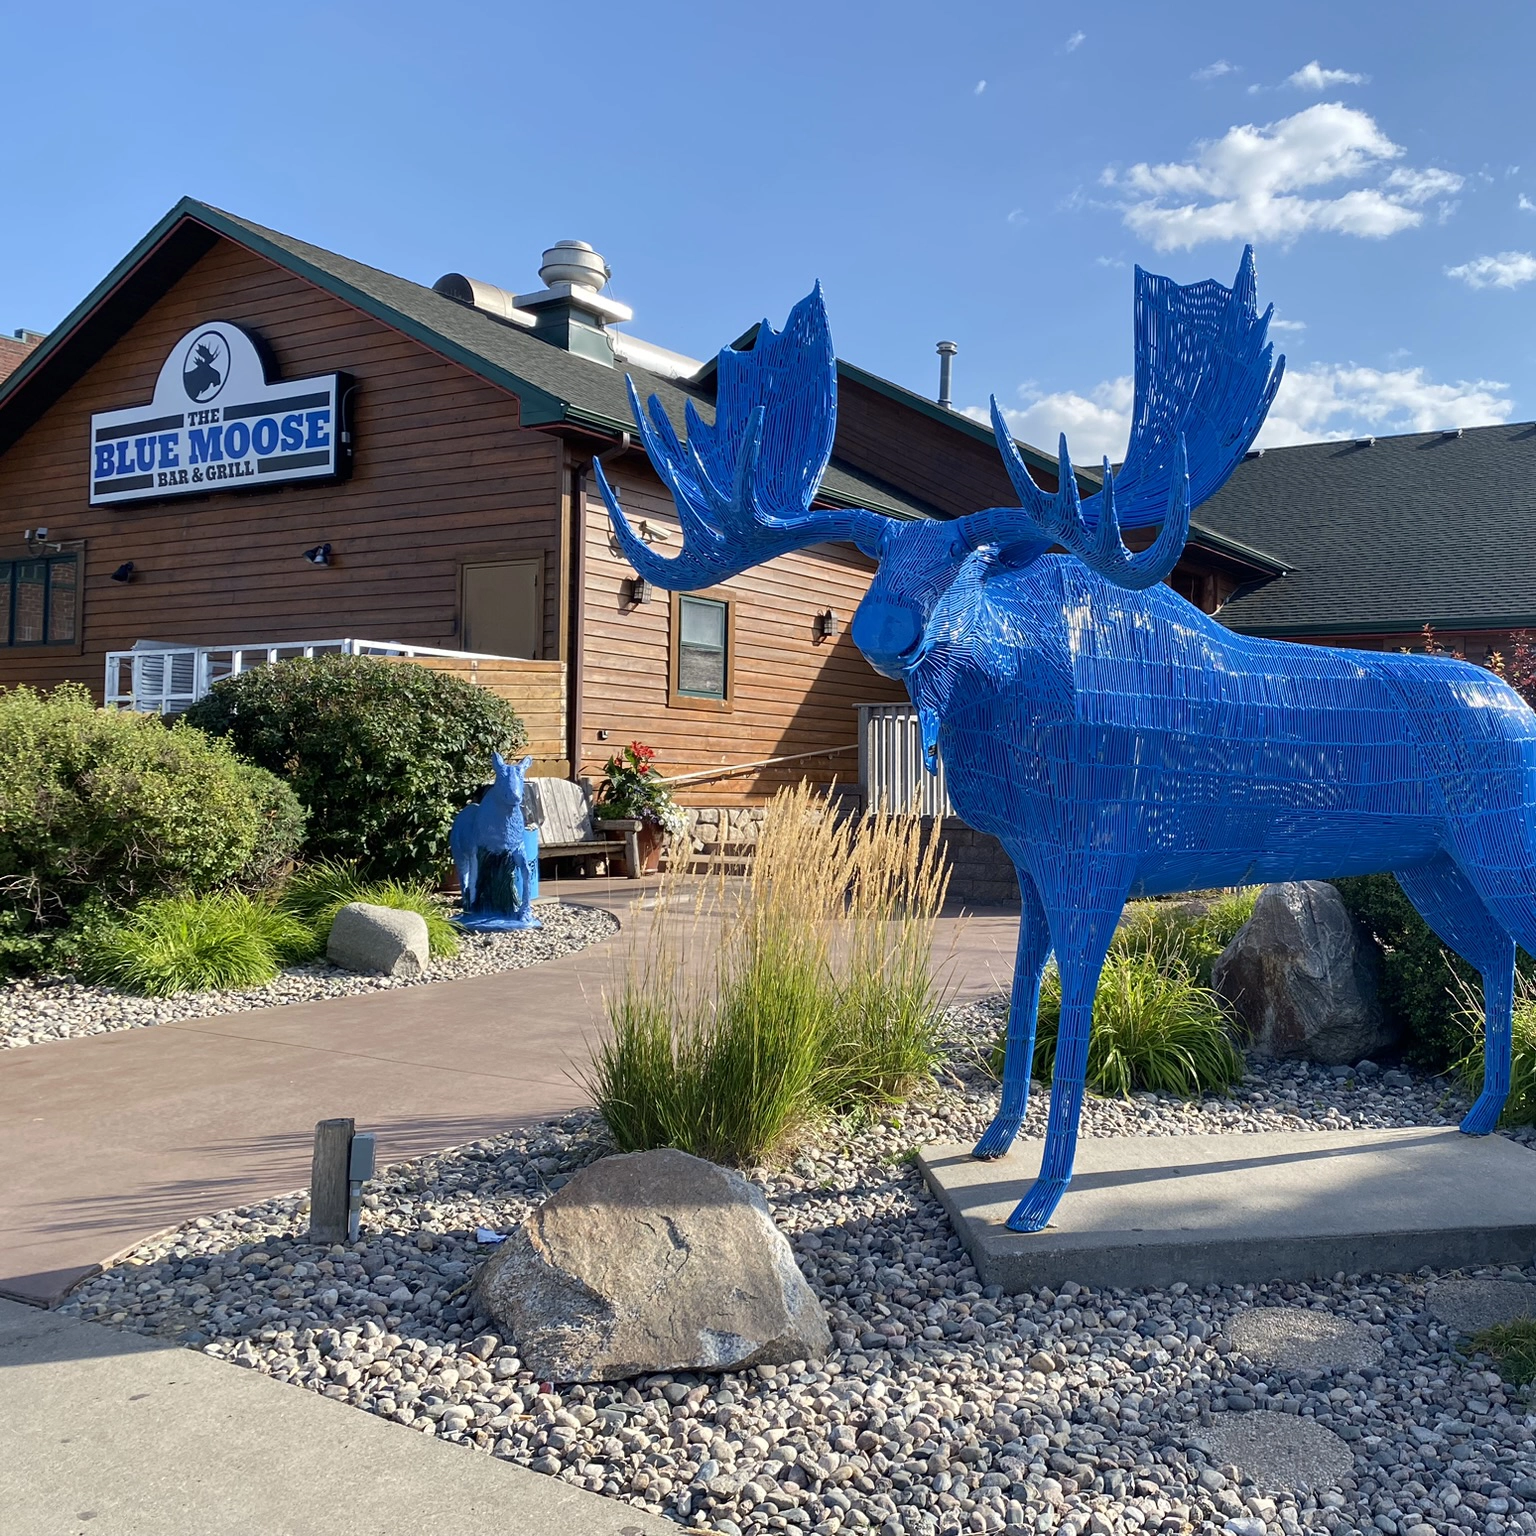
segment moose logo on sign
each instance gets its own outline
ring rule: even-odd
[[[222,337],[216,331],[207,331],[198,337],[188,350],[183,369],[183,384],[187,395],[193,402],[202,403],[212,400],[221,391],[227,372],[228,350]]]
[[[150,403],[93,415],[91,422],[90,501],[94,506],[209,492],[212,488],[340,477],[350,469],[350,446],[338,415],[347,390],[344,375],[271,382],[253,336],[228,322],[203,323],[182,337],[166,356]]]

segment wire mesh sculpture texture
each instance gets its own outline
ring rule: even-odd
[[[677,502],[684,548],[669,561],[635,536],[598,464],[594,470],[621,547],[639,575],[667,589],[705,588],[784,552],[826,540],[851,540],[879,565],[851,627],[854,640],[877,671],[903,681],[918,712],[928,766],[943,760],[953,807],[969,825],[998,837],[1016,867],[1023,903],[999,1113],[974,1150],[984,1160],[1007,1153],[1026,1111],[1042,970],[1054,950],[1062,980],[1059,1036],[1041,1171],[1007,1223],[1018,1232],[1042,1230],[1068,1186],[1075,1153],[1094,996],[1108,946],[1127,898],[1225,886],[1391,871],[1435,934],[1482,973],[1485,1008],[1485,1083],[1461,1130],[1484,1135],[1497,1124],[1509,1087],[1515,945],[1536,953],[1536,714],[1491,671],[1438,656],[1358,652],[1236,635],[1164,585],[1187,540],[1191,508],[1222,487],[1259,431],[1284,372],[1265,337],[1272,308],[1259,315],[1251,247],[1230,289],[1213,279],[1186,286],[1136,270],[1135,387],[1131,444],[1118,474],[1104,461],[1100,490],[1082,496],[1062,437],[1057,491],[1035,484],[993,399],[993,432],[1021,506],[983,510],[952,521],[904,521],[868,511],[811,510],[835,434],[836,364],[819,286],[794,309],[782,334],[763,324],[750,351],[721,352],[714,424],[689,407],[683,444],[657,401],[629,397],[648,455]],[[1156,526],[1156,539],[1133,555],[1121,530]]]
[[[524,812],[524,788],[532,757],[511,764],[493,752],[494,777],[479,802],[472,802],[457,813],[450,831],[450,849],[460,881],[462,910],[457,925],[473,931],[507,931],[542,927],[531,911],[537,855],[536,835],[529,832]]]

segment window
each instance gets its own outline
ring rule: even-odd
[[[79,634],[79,556],[75,552],[41,557],[0,561],[0,647],[75,645]]]
[[[464,650],[498,656],[536,660],[543,629],[540,589],[541,561],[521,561],[466,565],[462,569],[461,622],[461,643]]]
[[[719,708],[728,705],[731,689],[732,655],[732,604],[727,600],[676,594],[673,602],[672,625],[672,704]]]

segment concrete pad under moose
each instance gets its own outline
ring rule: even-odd
[[[1531,1152],[1500,1136],[1468,1137],[1449,1127],[1387,1130],[1086,1139],[1079,1142],[1074,1179],[1049,1228],[1037,1234],[1014,1234],[1003,1225],[1039,1169],[1041,1142],[1021,1140],[1004,1160],[977,1162],[968,1147],[934,1144],[921,1151],[918,1163],[986,1283],[1010,1292],[1071,1281],[1096,1287],[1157,1288],[1182,1280],[1194,1284],[1306,1280],[1333,1275],[1530,1262],[1536,1247],[1536,1169]]]

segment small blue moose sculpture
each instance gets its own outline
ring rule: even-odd
[[[530,910],[537,885],[536,833],[527,828],[523,806],[525,779],[532,762],[531,756],[511,765],[497,753],[493,753],[494,779],[479,802],[469,804],[456,815],[450,834],[450,849],[460,881],[462,910],[456,924],[473,931],[507,931],[542,927]]]

